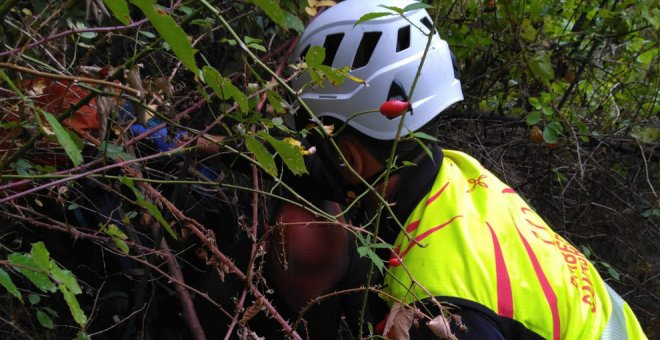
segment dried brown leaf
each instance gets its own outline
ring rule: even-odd
[[[110,97],[101,96],[96,98],[97,114],[99,126],[98,128],[99,136],[99,140],[104,140],[106,133],[107,129],[107,125],[112,113],[117,109],[117,101]]]
[[[238,322],[242,325],[246,325],[244,324],[246,323],[256,315],[263,309],[263,304],[261,300],[255,300],[248,308],[244,313],[240,321]]]
[[[166,97],[170,98],[173,96],[174,88],[168,78],[164,77],[160,77],[155,79],[153,83],[159,88]]]
[[[427,323],[427,325],[436,336],[441,339],[458,340],[451,331],[449,320],[443,316],[439,315]]]
[[[395,302],[390,311],[384,330],[384,335],[388,338],[394,340],[409,340],[410,338],[409,332],[413,324],[415,317],[415,310],[410,306]]]
[[[145,92],[142,80],[140,76],[139,65],[136,64],[131,70],[127,72],[126,77],[129,86],[137,90],[139,94],[137,96],[142,102],[145,96]],[[142,105],[136,105],[136,114],[138,123],[145,125],[149,117],[145,109]]]

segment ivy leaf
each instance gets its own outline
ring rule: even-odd
[[[17,298],[22,302],[23,302],[22,295],[13,282],[10,276],[6,271],[1,268],[0,269],[0,285],[1,285],[12,295]],[[30,301],[32,300],[31,298]]]
[[[204,66],[202,69],[202,73],[205,81],[213,90],[219,98],[226,100],[232,97],[238,104],[241,112],[245,113],[249,111],[249,103],[246,95],[235,86],[232,84],[231,80],[223,76],[214,68],[210,66]]]
[[[42,241],[32,244],[31,251],[31,257],[35,264],[43,271],[48,272],[49,270],[50,259],[48,250],[46,248]]]
[[[270,174],[273,176],[277,176],[277,168],[273,157],[263,144],[262,144],[252,136],[246,136],[245,143],[246,141],[246,146],[250,152],[254,154],[257,162]]]
[[[54,325],[52,320],[50,316],[46,313],[39,309],[36,314],[38,322],[39,322],[42,327],[50,329],[54,329]]]
[[[87,316],[81,308],[77,299],[74,293],[69,290],[66,285],[60,284],[58,288],[62,292],[64,299],[69,307],[71,314],[76,322],[81,326],[84,326],[87,322]]]
[[[294,175],[308,174],[302,154],[300,146],[296,146],[284,141],[280,141],[261,130],[258,135],[272,145],[284,162]]]
[[[75,166],[80,165],[83,161],[81,150],[75,140],[71,136],[66,128],[63,127],[57,119],[51,114],[45,111],[41,111],[52,128],[54,132],[58,142],[63,148],[68,157],[71,159]]]
[[[249,0],[249,2],[255,5],[261,9],[271,20],[284,29],[288,29],[290,26],[287,25],[286,15],[284,10],[279,6],[278,1],[272,0]]]
[[[179,26],[173,18],[160,9],[158,11],[154,8],[155,0],[131,0],[131,2],[139,8],[149,20],[159,34],[166,42],[183,64],[197,76],[200,73],[195,61],[195,56],[196,51],[192,46],[185,31]]]
[[[375,12],[371,13],[368,13],[360,17],[358,21],[354,24],[354,27],[361,23],[374,19],[381,17],[393,15],[393,13],[389,12]]]
[[[126,0],[104,0],[105,5],[108,7],[115,17],[118,20],[125,25],[129,25],[132,21],[130,17],[128,5]]]
[[[44,292],[54,292],[58,289],[46,273],[41,270],[33,260],[33,259],[25,254],[19,253],[13,253],[8,256],[9,263],[14,266],[15,269],[22,274],[39,289]]]

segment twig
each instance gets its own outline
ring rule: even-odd
[[[646,180],[655,197],[658,198],[658,196],[650,179],[649,172],[649,170],[647,160],[643,149],[638,140],[637,143],[639,147],[643,161],[644,161],[645,169]]]
[[[182,306],[183,313],[183,317],[194,339],[199,340],[205,340],[206,338],[204,331],[201,325],[188,290],[184,288],[185,280],[176,259],[172,254],[166,239],[162,238],[161,243],[161,247],[165,252],[165,257],[170,273],[175,279],[181,283],[176,285],[175,288],[178,294],[179,300]],[[155,225],[151,227],[155,229],[159,227]]]
[[[43,77],[54,79],[62,80],[66,80],[74,82],[79,82],[99,85],[103,86],[112,87],[119,89],[123,91],[128,92],[134,95],[139,95],[140,91],[124,85],[118,83],[97,79],[85,77],[74,76],[70,76],[58,74],[48,73],[20,66],[10,63],[0,62],[0,68],[12,69],[18,71],[27,73]]]

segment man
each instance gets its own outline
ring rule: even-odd
[[[543,338],[550,339],[637,339],[645,337],[638,322],[627,304],[604,282],[595,269],[578,250],[558,235],[510,188],[466,154],[429,145],[431,158],[415,141],[399,139],[396,157],[397,169],[385,184],[377,181],[375,187],[393,207],[394,216],[385,220],[379,235],[394,246],[384,281],[384,292],[390,305],[415,304],[432,318],[441,315],[435,300],[445,302],[453,314],[460,315],[467,329],[452,324],[452,332],[461,339]],[[447,43],[435,32],[429,37],[434,22],[423,8],[410,10],[401,15],[394,13],[358,23],[364,14],[390,11],[382,5],[405,9],[412,1],[377,1],[347,0],[325,11],[307,27],[293,56],[302,59],[311,46],[324,46],[325,64],[334,68],[351,67],[351,75],[364,80],[366,84],[346,82],[338,86],[310,86],[311,76],[303,75],[293,83],[302,100],[326,125],[328,121],[350,126],[334,136],[339,155],[327,140],[312,140],[318,147],[327,169],[348,196],[353,197],[366,189],[363,179],[373,184],[385,171],[393,141],[429,126],[435,117],[452,104],[464,99]],[[423,326],[410,331],[411,338],[427,338],[439,330]],[[361,206],[372,213],[378,208],[379,198],[372,192]]]

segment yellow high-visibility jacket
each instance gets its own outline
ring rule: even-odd
[[[646,339],[642,329],[627,303],[604,282],[594,267],[582,253],[556,233],[509,187],[499,180],[476,160],[461,152],[443,150],[444,159],[431,190],[417,205],[404,224],[410,236],[427,247],[419,247],[401,231],[395,242],[395,254],[385,278],[385,291],[410,304],[432,296],[462,299],[475,302],[501,317],[515,320],[532,332],[546,339]]]

